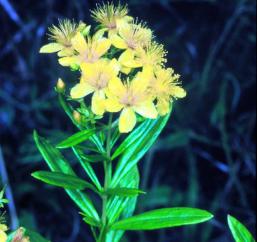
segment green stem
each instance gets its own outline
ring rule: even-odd
[[[113,117],[111,113],[109,117],[109,118],[107,134],[106,148],[107,160],[104,161],[104,170],[105,176],[104,187],[104,191],[108,190],[110,182],[111,182],[112,172],[111,153],[111,149],[112,123]],[[106,242],[106,237],[108,232],[107,228],[108,224],[107,217],[106,209],[107,211],[108,195],[106,194],[105,193],[102,197],[102,225],[101,232],[99,238],[99,242]]]

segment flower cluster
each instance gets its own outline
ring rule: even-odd
[[[126,6],[115,6],[109,3],[96,6],[96,10],[92,11],[92,17],[98,23],[97,30],[94,34],[91,34],[91,26],[81,22],[78,24],[68,20],[60,21],[59,26],[53,26],[50,30],[50,38],[52,42],[42,47],[40,53],[50,53],[57,52],[60,65],[81,71],[81,76],[80,81],[71,89],[70,93],[71,99],[81,99],[92,94],[91,109],[94,114],[98,116],[103,116],[105,112],[117,113],[121,112],[119,120],[119,129],[121,133],[128,133],[135,127],[137,119],[137,114],[149,119],[156,119],[159,115],[163,116],[169,113],[172,101],[177,98],[182,98],[186,96],[185,90],[180,86],[179,75],[175,74],[173,68],[165,68],[167,52],[164,49],[163,45],[157,43],[154,39],[153,32],[143,23],[128,15],[128,10]]]

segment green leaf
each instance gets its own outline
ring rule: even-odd
[[[115,172],[112,180],[111,187],[116,187],[117,185],[123,178],[138,162],[146,153],[151,147],[154,143],[158,137],[168,121],[170,115],[166,115],[165,117],[160,117],[155,120],[147,120],[143,123],[129,135],[114,154],[112,158],[114,158],[121,154],[123,154],[120,159],[118,163],[117,168]]]
[[[206,211],[198,209],[188,208],[167,208],[165,209],[161,209],[155,210],[137,215],[124,220],[119,221],[115,223],[111,226],[111,229],[116,230],[153,230],[158,229],[175,227],[200,223],[210,220],[214,216]]]
[[[55,172],[61,172],[67,174],[73,175],[77,176],[76,175],[73,170],[69,164],[61,154],[58,149],[57,149],[50,144],[47,140],[39,136],[35,130],[34,135],[34,139],[39,150],[41,154],[45,160],[50,169]],[[79,208],[89,217],[97,221],[97,222],[101,220],[100,219],[98,214],[92,202],[88,196],[84,193],[80,191],[74,190],[66,189],[66,191],[70,197]]]
[[[83,130],[71,136],[57,145],[57,148],[62,149],[64,149],[72,147],[81,143],[87,140],[93,135],[95,134],[96,130],[94,129],[89,129],[87,130]]]
[[[29,230],[25,228],[22,227],[7,236],[8,237],[7,242],[13,242],[15,238],[15,242],[16,240],[15,236],[16,237],[18,238],[23,237],[27,237],[29,238],[29,242],[49,242],[51,241],[44,238],[39,234],[36,232],[32,230]],[[20,239],[16,241],[21,241],[21,239]]]
[[[83,217],[84,222],[94,227],[100,227],[101,224],[96,222],[97,221],[93,220],[89,217],[87,217],[87,215],[83,213],[80,213]]]
[[[135,210],[138,197],[136,196],[137,197],[125,198],[116,196],[109,200],[109,201],[107,205],[107,214],[110,224],[114,223],[118,218],[123,219],[125,219],[132,216]],[[124,186],[132,188],[138,189],[139,185],[139,179],[140,181],[138,167],[134,166],[124,178],[120,181],[119,186]],[[108,242],[119,242],[122,237],[124,233],[125,232],[121,230],[117,230],[115,231],[110,231],[107,235]]]
[[[60,104],[63,109],[72,122],[78,129],[83,130],[84,128],[74,119],[73,114],[74,110],[70,104],[66,101],[64,97],[66,97],[61,93],[60,92],[58,96],[59,102]],[[95,134],[91,136],[90,139],[97,147],[99,150],[103,152],[104,150],[103,146],[101,142],[97,136]]]
[[[103,193],[105,193],[105,194],[113,196],[128,197],[132,197],[137,196],[141,194],[145,194],[145,192],[141,190],[137,189],[129,188],[120,187],[120,188],[109,189]]]
[[[236,242],[255,242],[254,238],[253,237],[247,228],[240,222],[235,218],[229,215],[228,218],[228,223],[233,236]]]
[[[46,183],[51,185],[61,187],[67,189],[79,190],[83,190],[87,188],[94,190],[92,191],[96,191],[96,190],[93,185],[73,175],[69,175],[64,173],[58,172],[57,172],[37,171],[32,174],[33,177]]]
[[[95,172],[92,167],[90,163],[86,162],[82,159],[82,152],[79,148],[75,147],[72,148],[75,155],[79,161],[81,165],[91,180],[95,185],[100,192],[102,189],[102,187],[99,181],[99,180],[96,175]]]

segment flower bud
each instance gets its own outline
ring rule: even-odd
[[[63,93],[65,90],[66,85],[65,84],[64,82],[60,77],[57,82],[56,88],[59,93]]]
[[[81,123],[82,119],[82,118],[81,114],[77,111],[73,111],[73,117],[75,121],[79,124]]]

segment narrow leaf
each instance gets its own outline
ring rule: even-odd
[[[91,189],[95,191],[96,190],[93,185],[73,175],[70,175],[59,172],[53,172],[41,171],[37,171],[32,174],[33,177],[46,183],[52,185],[60,187],[67,189],[79,190],[83,190],[87,188]]]
[[[119,221],[115,223],[111,226],[111,229],[116,230],[153,230],[158,229],[175,227],[200,223],[210,220],[214,216],[206,211],[198,209],[188,208],[168,208],[166,209],[161,209],[155,210],[138,215],[129,218],[124,220]]]
[[[114,223],[118,218],[123,219],[125,219],[132,216],[135,210],[138,196],[126,198],[116,196],[112,198],[108,201],[107,208],[107,214],[110,224]],[[119,186],[124,186],[137,189],[139,188],[139,179],[140,181],[138,167],[134,166],[124,178],[120,181]],[[107,241],[114,242],[119,242],[123,235],[124,235],[124,231],[120,230],[112,230],[114,231],[110,231],[107,235]]]
[[[102,190],[102,187],[99,181],[99,180],[96,175],[95,172],[92,167],[90,163],[86,162],[82,159],[82,154],[81,150],[76,147],[74,147],[72,148],[75,155],[79,161],[81,165],[91,180],[95,185],[99,191]]]
[[[109,190],[105,191],[106,194],[114,196],[127,197],[132,197],[137,196],[141,194],[145,194],[145,192],[141,190],[137,189],[129,188],[120,187],[122,188],[107,189]]]
[[[55,172],[62,172],[66,174],[75,175],[76,175],[73,170],[69,164],[61,154],[58,149],[57,149],[50,144],[47,140],[39,136],[35,130],[34,135],[34,139],[39,150],[41,154],[45,160],[50,169]],[[66,191],[70,197],[79,208],[86,214],[93,219],[97,221],[101,221],[100,220],[99,216],[92,202],[88,196],[84,193],[80,191],[74,190],[66,189]]]
[[[228,223],[233,236],[236,242],[255,242],[254,238],[253,237],[247,228],[240,222],[235,218],[229,215],[228,218]]]
[[[120,150],[114,157],[121,153],[123,154],[120,159],[118,163],[116,171],[115,171],[111,185],[111,187],[116,187],[123,178],[138,162],[146,153],[151,147],[158,137],[165,126],[168,120],[170,115],[166,115],[165,117],[160,117],[155,120],[147,120],[142,124],[133,132],[129,136],[124,142],[119,149]]]
[[[83,130],[71,136],[57,145],[57,148],[62,149],[69,148],[79,144],[87,140],[93,135],[95,134],[96,130],[94,129],[89,129],[87,130]]]

